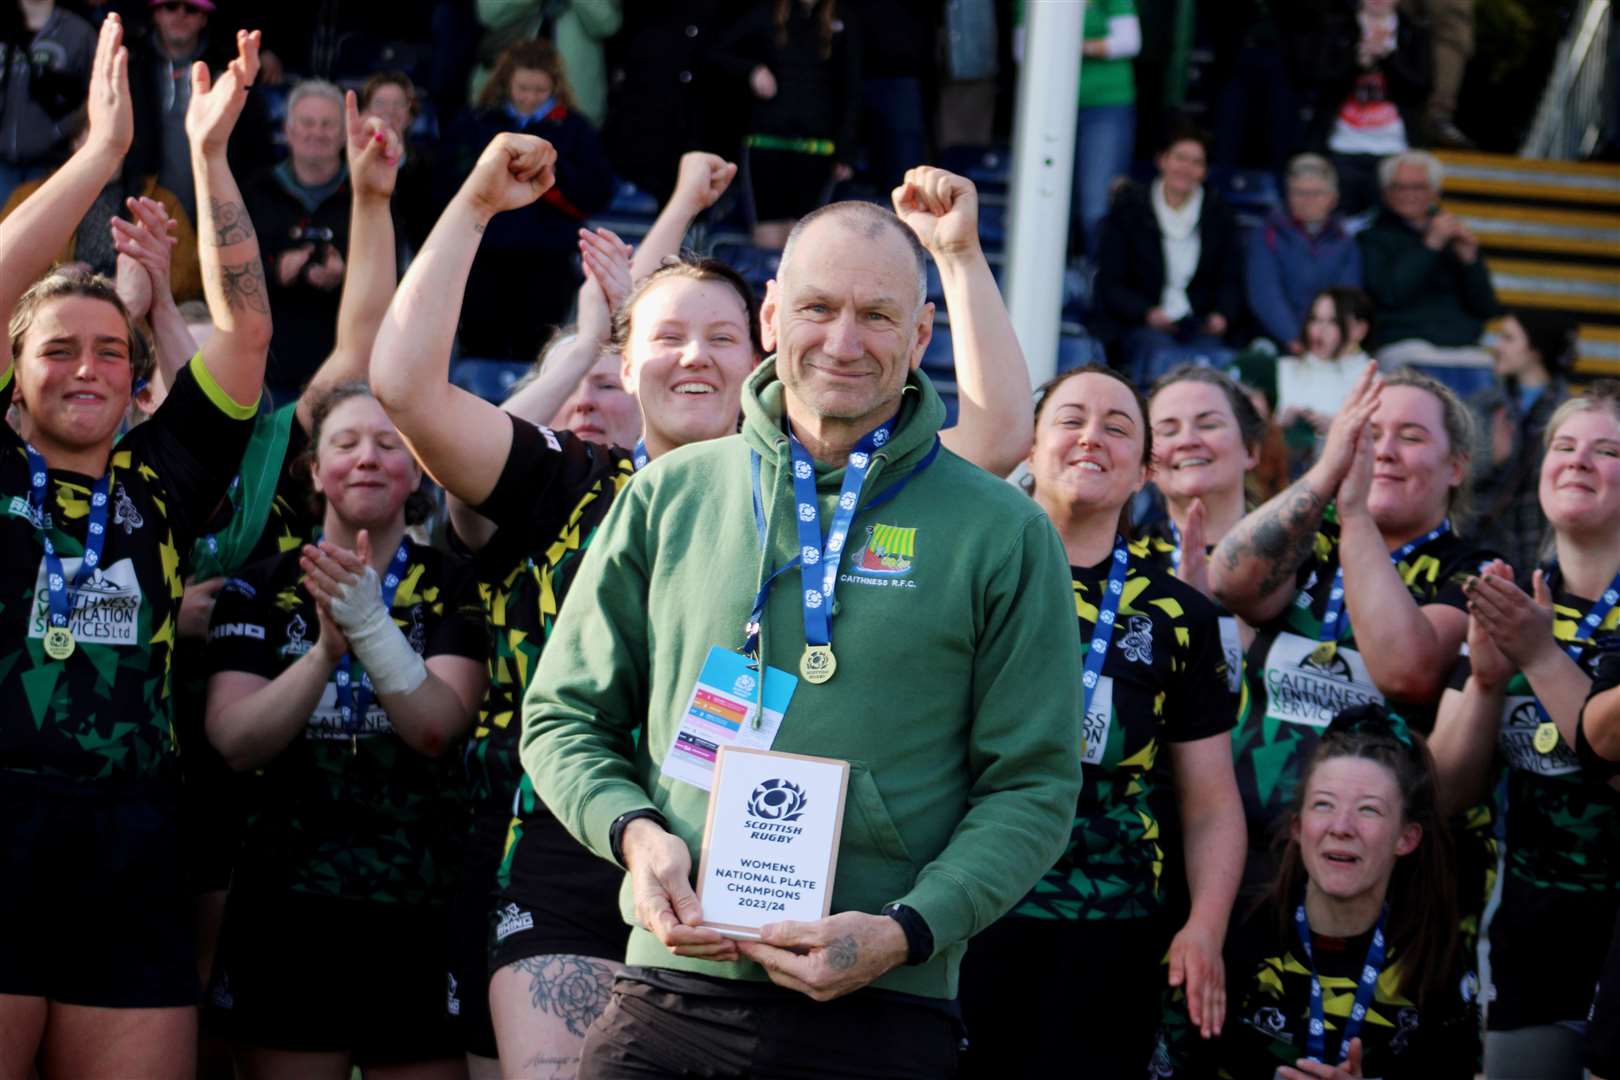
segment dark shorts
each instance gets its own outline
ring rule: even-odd
[[[771,984],[721,980],[658,969],[631,968],[616,979],[608,1008],[586,1034],[578,1080],[643,1080],[694,1076],[756,1080],[807,1080],[820,1077],[937,1080],[956,1076],[961,1029],[953,1004],[867,989],[823,1004]]]
[[[1502,901],[1490,924],[1490,966],[1494,995],[1487,1012],[1489,1030],[1500,1031],[1586,1019],[1607,951],[1595,945],[1575,949],[1556,947],[1559,941],[1606,942],[1616,920],[1617,896],[1613,893],[1581,893],[1532,887],[1511,873],[1504,880]]]
[[[0,994],[40,997],[67,1004],[113,1008],[189,1007],[198,1001],[192,900],[183,882],[175,797],[173,791],[53,780],[0,771],[0,927]]]
[[[460,1056],[461,1047],[446,1012],[447,928],[444,907],[365,902],[260,890],[239,886],[230,893],[222,939],[220,973],[208,998],[222,1029],[235,1043],[300,1052],[351,1052],[359,1063],[381,1064]]]
[[[755,220],[763,222],[798,218],[827,202],[833,182],[834,159],[829,156],[820,156],[785,150],[755,148],[747,150],[748,170],[755,210]]]
[[[618,897],[625,870],[584,848],[541,805],[512,829],[507,856],[507,882],[497,889],[497,898],[489,919],[490,973],[517,961],[539,955],[578,955],[623,962],[630,931],[620,912]]]
[[[464,1053],[490,1058],[499,1056],[487,995],[491,970],[489,964],[489,915],[496,901],[492,891],[500,853],[499,840],[485,828],[475,827],[463,852],[465,860],[460,877],[460,883],[450,905],[449,920],[448,990],[445,1004]]]
[[[1007,916],[972,939],[963,962],[960,995],[969,1046],[963,1058],[963,1076],[992,1078],[1076,1075],[1076,1062],[1084,1062],[1083,1075],[1100,1080],[1117,1077],[1137,1080],[1146,1074],[1161,1016],[1166,970],[1161,963],[1170,935],[1162,918],[1062,921]]]

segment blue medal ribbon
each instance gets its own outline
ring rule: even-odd
[[[1098,614],[1084,662],[1083,679],[1083,703],[1082,716],[1089,714],[1091,701],[1099,681],[1113,633],[1128,569],[1128,549],[1123,536],[1116,535],[1111,558],[1111,567],[1103,593],[1097,605]]]
[[[337,703],[344,731],[355,740],[363,728],[373,689],[368,673],[363,673],[357,687],[351,675],[351,655],[346,653],[338,662],[334,675]],[[381,582],[381,601],[385,612],[390,612],[395,594],[407,567],[410,551],[409,537],[402,540]]]
[[[1336,642],[1339,638],[1339,633],[1344,604],[1343,563],[1336,570],[1319,631],[1319,640],[1323,642]],[[1438,538],[1451,532],[1452,528],[1449,519],[1445,519],[1435,529],[1392,552],[1390,557],[1393,564],[1399,564],[1416,551]],[[1309,594],[1302,594],[1303,606],[1309,606]]]
[[[1171,555],[1172,572],[1178,575],[1182,557],[1182,534],[1172,519],[1166,518],[1173,543]]]
[[[90,510],[81,563],[71,583],[67,581],[60,558],[51,539],[47,503],[48,467],[44,458],[31,444],[24,443],[30,471],[29,508],[38,526],[45,557],[48,597],[48,618],[50,627],[68,629],[70,622],[72,597],[100,565],[105,542],[113,470],[111,464],[93,486],[90,501]]]
[[[1597,639],[1601,626],[1620,601],[1620,574],[1617,574],[1609,586],[1580,620],[1580,626],[1573,639],[1562,644],[1566,654],[1579,666],[1585,645]],[[1538,698],[1534,698],[1540,725],[1556,725]]]
[[[632,463],[635,471],[639,471],[647,465],[650,459],[644,439],[638,439],[632,451]]]
[[[1380,915],[1359,977],[1351,1011],[1341,1033],[1338,1056],[1329,1062],[1325,1047],[1325,1018],[1322,988],[1315,968],[1311,945],[1311,934],[1303,901],[1295,910],[1295,925],[1305,956],[1311,967],[1310,1010],[1306,1042],[1306,1057],[1311,1061],[1327,1064],[1334,1064],[1344,1061],[1351,1041],[1357,1036],[1368,1008],[1372,1001],[1385,959],[1386,947],[1384,928],[1388,911],[1387,904]]]

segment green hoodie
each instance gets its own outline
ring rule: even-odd
[[[851,772],[831,910],[876,913],[888,902],[904,902],[926,919],[936,951],[925,965],[898,967],[873,985],[931,997],[953,998],[965,941],[1004,914],[1057,859],[1067,841],[1080,784],[1079,644],[1068,569],[1060,541],[1041,509],[1013,487],[944,450],[891,501],[855,515],[831,622],[838,673],[820,687],[800,680],[773,749],[849,760]],[[678,449],[641,472],[613,506],[585,558],[524,700],[520,757],[538,792],[572,835],[607,858],[611,822],[628,811],[656,805],[698,860],[709,795],[697,787],[662,775],[659,767],[710,646],[738,648],[760,579],[799,551],[780,383],[768,358],[744,388],[742,434]],[[862,503],[883,492],[929,456],[944,408],[925,376],[911,374],[894,434],[870,465]],[[795,674],[804,643],[799,575],[789,570],[773,589],[762,622],[761,655],[770,665]],[[751,962],[725,964],[674,956],[649,931],[633,929],[627,962],[739,979],[766,978]],[[749,449],[759,451],[770,554],[763,562],[752,509]],[[844,469],[818,469],[817,486],[826,515],[838,496]],[[860,573],[861,562],[881,557],[883,574]],[[621,911],[635,924],[628,886],[621,890]],[[634,742],[630,732],[646,718],[646,737]]]

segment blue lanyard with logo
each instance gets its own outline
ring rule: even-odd
[[[1386,905],[1380,915],[1359,977],[1351,1011],[1342,1029],[1337,1062],[1344,1060],[1351,1042],[1357,1035],[1373,998],[1384,963],[1386,946],[1384,928],[1388,910]],[[1313,1062],[1332,1064],[1327,1058],[1325,1047],[1325,1019],[1322,987],[1316,972],[1310,939],[1311,935],[1304,902],[1296,908],[1295,925],[1306,959],[1311,965],[1310,1011],[1306,1045],[1306,1057]]]
[[[368,675],[363,673],[357,687],[351,675],[351,656],[346,652],[338,663],[334,678],[337,702],[343,729],[351,736],[351,750],[357,753],[358,735],[364,728],[372,686]],[[406,570],[410,551],[410,542],[408,537],[401,541],[381,583],[381,603],[386,614],[390,611],[397,588]]]
[[[51,538],[46,506],[47,502],[48,468],[43,456],[30,444],[24,443],[30,471],[29,508],[39,529],[44,552],[48,595],[48,625],[42,644],[44,653],[53,660],[63,661],[74,653],[76,643],[70,628],[71,600],[80,587],[99,567],[105,542],[113,470],[111,464],[93,486],[83,554],[79,567],[71,583],[67,581],[62,563]]]
[[[1171,555],[1172,572],[1178,575],[1182,557],[1182,534],[1172,519],[1166,518],[1173,543]]]
[[[1603,624],[1620,600],[1620,573],[1611,583],[1583,617],[1573,639],[1563,644],[1564,652],[1579,666],[1586,643],[1596,639]],[[1533,747],[1543,755],[1551,754],[1559,746],[1561,737],[1555,724],[1537,697],[1534,702],[1540,719],[1532,740]]]
[[[1344,575],[1342,561],[1336,570],[1319,630],[1319,639],[1321,643],[1313,653],[1319,662],[1330,658],[1336,650],[1344,604]],[[1445,519],[1435,528],[1426,534],[1409,542],[1390,554],[1392,564],[1398,565],[1413,553],[1438,538],[1451,532],[1452,528],[1449,519]],[[1308,606],[1309,594],[1302,594],[1301,598]]]
[[[1124,537],[1116,535],[1111,560],[1112,564],[1103,594],[1099,599],[1097,617],[1084,662],[1083,677],[1083,715],[1089,714],[1092,699],[1099,681],[1113,633],[1128,569],[1128,551]]]
[[[644,439],[638,439],[632,451],[632,462],[634,470],[639,471],[647,465],[650,459]]]

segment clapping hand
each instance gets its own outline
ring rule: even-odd
[[[260,32],[238,30],[236,36],[238,55],[232,60],[216,82],[212,81],[207,64],[199,60],[191,66],[192,92],[185,119],[185,129],[194,151],[207,155],[223,153],[259,71]]]
[[[631,289],[631,260],[634,249],[610,230],[599,228],[593,231],[584,229],[579,230],[579,247],[586,280],[579,292],[578,317],[578,331],[581,339],[605,343],[611,336],[612,315]]]
[[[117,14],[109,14],[102,24],[97,42],[86,103],[88,126],[86,147],[121,160],[130,148],[134,131],[133,111],[128,79],[128,50],[122,43],[122,22]]]

